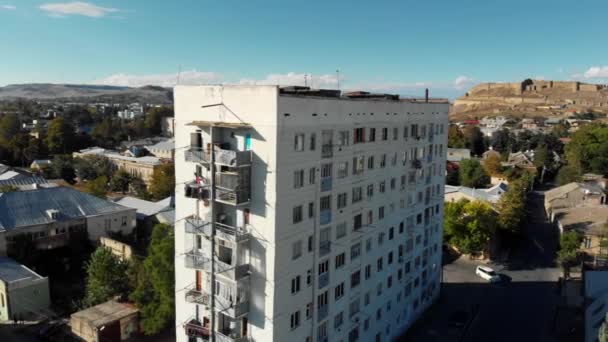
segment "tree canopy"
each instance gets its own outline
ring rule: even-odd
[[[498,226],[497,219],[497,214],[488,203],[477,201],[470,201],[463,199],[456,202],[448,202],[445,204],[444,227],[445,239],[451,244],[457,247],[462,253],[469,254],[478,254],[487,249],[490,238],[495,232]]]
[[[61,117],[57,117],[50,122],[45,140],[46,145],[50,153],[55,154],[63,154],[73,152],[75,149],[74,145],[76,141],[75,128],[67,121]]]
[[[448,147],[453,148],[465,148],[466,144],[466,140],[463,133],[462,132],[456,125],[450,125],[448,131]]]
[[[128,280],[125,276],[128,265],[106,248],[100,245],[91,256],[85,267],[87,272],[86,292],[83,304],[87,307],[93,306],[104,302],[116,296],[122,296],[126,295],[129,289],[129,285]]]
[[[501,160],[499,156],[495,154],[489,154],[487,158],[483,161],[483,167],[486,173],[491,176],[496,176],[501,174],[502,173],[502,169]]]
[[[483,187],[491,181],[478,160],[470,159],[465,159],[460,162],[459,171],[459,180],[461,185],[469,187],[478,188]]]
[[[567,145],[565,151],[567,161],[569,166],[575,169],[579,175],[589,172],[597,173],[603,175],[608,175],[608,127],[601,124],[591,124],[582,127],[571,136],[571,140]]]
[[[165,198],[169,196],[174,192],[175,188],[175,171],[173,163],[169,163],[165,164],[162,164],[154,169],[152,177],[149,188],[149,192],[153,198],[159,200]]]
[[[500,214],[498,221],[502,229],[513,232],[519,232],[524,221],[527,215],[526,206],[526,195],[529,190],[530,185],[533,180],[533,176],[527,173],[523,173],[519,178],[509,183],[509,190],[502,195],[497,205],[497,208]]]

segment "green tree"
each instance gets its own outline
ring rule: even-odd
[[[497,131],[493,136],[491,140],[491,145],[493,149],[502,153],[506,153],[511,152],[515,143],[515,138],[509,129],[504,128]]]
[[[20,124],[20,120],[16,114],[6,114],[0,118],[0,145],[6,146],[13,137],[19,133],[21,129]]]
[[[534,155],[534,162],[533,160],[534,165],[538,168],[542,168],[543,166],[549,169],[552,165],[552,159],[548,149],[546,145],[539,145],[536,149]]]
[[[93,180],[98,177],[103,176],[110,178],[113,174],[113,167],[111,161],[107,157],[98,155],[85,155],[85,156],[74,159],[74,163],[75,169],[77,175],[81,181],[86,180]]]
[[[47,147],[51,153],[55,154],[72,152],[74,150],[73,145],[75,142],[75,128],[63,118],[57,117],[50,122],[45,140]]]
[[[510,182],[508,191],[502,195],[497,205],[498,212],[500,213],[498,221],[501,228],[513,232],[517,232],[521,230],[521,225],[524,221],[527,214],[526,207],[526,194],[528,190],[530,180],[527,175],[512,182]]]
[[[453,148],[465,148],[466,144],[466,140],[463,133],[462,132],[456,125],[450,125],[448,131],[448,147]]]
[[[557,254],[557,260],[562,267],[564,272],[565,277],[568,277],[570,268],[576,264],[578,260],[579,249],[581,244],[583,240],[583,236],[579,233],[575,231],[569,231],[563,233],[560,237],[560,248]]]
[[[463,133],[466,143],[466,147],[470,149],[472,154],[478,156],[482,155],[486,149],[484,136],[479,127],[475,126],[468,126],[464,129]]]
[[[131,181],[131,176],[125,169],[119,169],[112,177],[110,183],[110,187],[112,191],[120,192],[125,193],[129,190],[129,185]]]
[[[446,203],[444,219],[445,239],[465,254],[478,254],[487,249],[490,239],[495,233],[498,225],[497,220],[497,215],[493,208],[488,204],[480,201],[469,201],[464,199],[459,201]]]
[[[596,173],[604,175],[608,174],[608,127],[601,124],[590,124],[582,127],[571,136],[571,140],[567,145],[565,149],[566,158],[568,165],[575,169],[578,175],[590,172]]]
[[[88,182],[85,186],[85,192],[94,196],[101,198],[105,198],[107,191],[108,180],[106,176],[100,176],[94,180]]]
[[[487,158],[483,161],[483,167],[486,173],[491,176],[496,176],[501,174],[502,172],[502,166],[501,161],[499,156],[495,154],[489,154]]]
[[[459,176],[460,184],[464,186],[476,188],[484,187],[490,180],[488,176],[485,172],[479,161],[472,159],[465,159],[460,162],[459,172]]]
[[[148,335],[156,334],[169,325],[174,318],[175,307],[174,298],[175,294],[174,275],[174,239],[172,226],[164,224],[157,224],[153,229],[151,241],[148,250],[148,255],[140,266],[135,265],[130,272],[130,278],[135,287],[130,296],[142,313],[142,324],[144,333]]]
[[[551,133],[557,137],[559,138],[563,138],[568,137],[569,134],[568,130],[568,126],[565,124],[560,123],[560,124],[555,125],[552,129]]]
[[[175,186],[175,171],[173,163],[169,163],[165,164],[162,164],[154,169],[152,177],[149,188],[149,192],[153,198],[159,200],[165,198],[169,196],[174,192]]]
[[[131,181],[131,187],[137,197],[143,199],[147,200],[150,199],[150,195],[147,190],[146,184],[145,183],[140,177],[136,176],[132,176]]]
[[[46,172],[51,174],[46,175],[52,178],[60,178],[71,184],[74,183],[74,179],[76,175],[73,166],[73,159],[71,155],[56,155],[53,159],[50,166]]]
[[[156,135],[161,134],[161,122],[164,117],[169,117],[174,115],[172,107],[161,106],[163,107],[156,107],[149,109],[146,114],[145,121],[145,125],[144,123],[145,128],[149,130],[151,134]]]
[[[86,265],[86,269],[87,277],[85,295],[83,303],[87,307],[93,306],[104,302],[116,296],[125,296],[129,290],[128,278],[126,276],[128,265],[119,258],[113,254],[107,248],[100,246],[95,251]]]
[[[567,165],[565,165],[560,168],[557,174],[556,179],[557,183],[561,186],[572,182],[578,181],[579,177],[579,175],[577,171],[574,167]]]

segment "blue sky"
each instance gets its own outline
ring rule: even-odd
[[[608,0],[510,0],[377,1],[173,0],[92,0],[84,2],[17,0],[0,0],[0,85],[37,82],[70,83],[96,83],[137,86],[145,84],[173,85],[181,65],[181,83],[201,84],[208,83],[304,84],[304,74],[312,75],[313,86],[336,87],[336,68],[340,69],[342,88],[388,91],[411,95],[422,95],[424,87],[430,87],[432,95],[453,97],[462,93],[473,83],[485,81],[517,81],[528,77],[551,79],[578,79],[590,82],[608,82],[608,29],[607,24]]]

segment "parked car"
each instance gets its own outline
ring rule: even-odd
[[[492,283],[499,282],[501,278],[500,277],[493,269],[486,266],[477,266],[476,270],[476,274],[482,278]]]

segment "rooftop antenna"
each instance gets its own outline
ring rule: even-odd
[[[307,86],[307,74],[305,73],[304,75],[305,87]]]
[[[340,72],[339,68],[337,69],[336,70],[336,75],[337,85],[337,89],[340,90]]]
[[[178,68],[178,71],[176,84],[179,85],[180,81],[181,71],[181,63]]]

